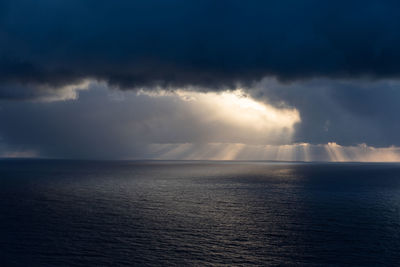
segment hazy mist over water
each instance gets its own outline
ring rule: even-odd
[[[0,165],[0,266],[64,266],[197,265],[201,266],[214,265],[341,265],[375,265],[395,266],[400,263],[400,164],[228,162],[198,161],[97,161],[1,160]]]

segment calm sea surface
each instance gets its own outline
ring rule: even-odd
[[[0,266],[169,266],[249,265],[366,266],[400,266],[400,164],[319,164],[244,162],[103,162],[27,160],[2,160],[0,164]]]

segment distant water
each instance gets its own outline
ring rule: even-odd
[[[0,164],[0,266],[150,266],[169,265],[184,266],[233,265],[380,266],[400,266],[400,164],[319,164],[240,162],[114,162],[19,160],[2,160]]]

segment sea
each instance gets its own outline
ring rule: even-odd
[[[400,266],[400,164],[384,163],[308,163],[213,161],[75,161],[69,160],[7,159],[0,161],[0,266]]]

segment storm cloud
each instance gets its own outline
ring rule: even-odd
[[[336,142],[343,145],[354,145],[365,143],[376,146],[383,146],[400,145],[400,125],[399,121],[400,107],[400,80],[390,80],[370,81],[366,80],[314,79],[299,81],[291,83],[282,83],[272,78],[266,78],[254,85],[252,93],[255,98],[270,102],[279,107],[285,106],[294,107],[299,110],[302,121],[297,127],[293,141],[317,144],[324,144],[330,142]]]
[[[400,124],[398,120],[400,95],[400,4],[396,1],[318,1],[314,0],[294,1],[224,1],[199,0],[143,1],[46,0],[40,1],[18,0],[0,0],[0,155],[81,158],[190,158],[227,158],[254,159],[250,155],[261,153],[267,145],[278,159],[369,160],[399,160]],[[314,156],[293,157],[306,149],[314,151]],[[234,96],[238,91],[246,97]],[[369,156],[361,155],[368,150]]]
[[[155,86],[176,87],[195,85],[212,90],[231,88],[239,84],[248,85],[266,76],[274,76],[283,82],[316,77],[340,78],[397,78],[400,73],[400,36],[398,32],[400,25],[400,4],[396,1],[276,1],[214,1],[202,0],[186,1],[182,0],[162,1],[151,0],[141,1],[46,0],[40,1],[18,0],[1,0],[0,5],[0,97],[10,98],[10,87],[22,87],[27,85],[31,88],[46,86],[57,88],[70,84],[75,84],[84,79],[96,79],[124,89]],[[12,98],[25,98],[31,93],[22,90],[12,94]]]

